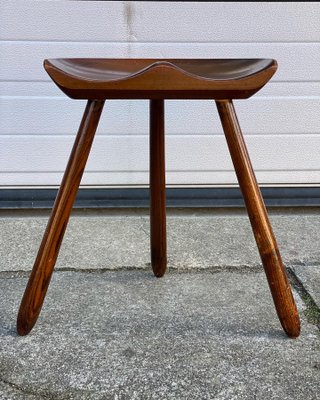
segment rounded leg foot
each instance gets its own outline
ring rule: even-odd
[[[72,208],[89,154],[104,103],[103,101],[93,101],[89,100],[87,104],[73,148],[69,160],[45,233],[23,297],[21,303],[18,315],[17,324],[17,330],[20,335],[25,335],[29,333],[35,324],[40,313],[52,275],[55,263],[59,253],[60,248]]]
[[[285,270],[281,258],[264,203],[249,157],[247,150],[237,117],[231,100],[216,101],[218,110],[237,177],[242,192],[253,231],[272,295],[279,319],[284,330],[290,338],[294,338],[298,336],[300,332],[300,322],[297,309],[293,297]]]

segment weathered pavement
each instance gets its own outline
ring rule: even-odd
[[[247,218],[243,212],[193,211],[168,212],[168,239],[169,271],[162,279],[154,278],[150,270],[148,217],[142,212],[78,212],[71,220],[43,309],[36,326],[29,336],[18,337],[14,328],[19,303],[47,220],[45,215],[15,213],[0,215],[0,399],[222,399],[319,399],[320,363],[319,308],[320,290],[320,211],[312,210],[271,212],[271,219],[283,258],[289,272],[302,321],[302,334],[297,340],[287,339],[278,321]]]

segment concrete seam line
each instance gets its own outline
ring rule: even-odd
[[[0,382],[21,393],[34,396],[39,399],[52,399],[51,395],[49,398],[47,395],[46,395],[35,392],[31,390],[25,389],[18,385],[14,383],[4,379],[0,376]]]
[[[316,326],[320,331],[320,307],[316,303],[301,281],[297,276],[294,271],[291,267],[287,267],[287,270],[290,282],[299,295],[306,307],[304,314],[308,322]]]

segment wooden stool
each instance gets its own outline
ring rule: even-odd
[[[210,99],[215,100],[242,193],[278,315],[283,328],[289,337],[297,337],[300,332],[300,322],[297,310],[278,248],[248,154],[235,111],[232,100],[248,98],[262,88],[270,79],[277,69],[277,61],[266,59],[170,59],[165,60],[149,59],[53,59],[44,61],[44,67],[52,79],[65,94],[74,99],[87,99],[88,101],[61,185],[27,286],[20,307],[17,323],[17,330],[20,335],[28,334],[38,318],[49,284],[72,208],[90,150],[103,107],[105,99],[150,99],[150,193],[151,259],[154,274],[159,278],[165,273],[167,261],[166,248],[165,154],[164,147],[164,99]]]

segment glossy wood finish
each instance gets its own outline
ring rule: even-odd
[[[36,322],[42,307],[43,302],[45,297],[67,225],[72,207],[75,199],[97,127],[103,107],[104,101],[88,101],[73,148],[69,160],[59,191],[57,195],[49,221],[34,265],[20,306],[17,322],[17,330],[20,335],[24,335],[28,334]]]
[[[278,315],[283,328],[289,337],[296,338],[300,333],[300,322],[297,309],[292,294],[276,241],[269,220],[262,196],[251,164],[247,150],[237,117],[231,100],[216,102],[218,110],[228,145],[231,156],[248,213],[258,248]]]
[[[72,98],[82,99],[133,98],[137,99],[142,98],[149,99],[153,98],[202,99],[248,98],[268,82],[277,69],[277,64],[275,60],[267,59],[52,59],[44,61],[44,66],[49,75],[62,91]]]
[[[165,176],[165,140],[164,117],[164,100],[159,99],[155,100],[150,100],[150,233],[151,255],[151,264],[155,276],[159,277],[163,276],[166,270],[167,263],[166,240],[166,199]]]
[[[291,337],[298,337],[300,330],[299,317],[259,188],[253,171],[231,98],[248,98],[267,83],[276,70],[277,64],[275,60],[257,59],[202,60],[109,59],[57,59],[45,61],[44,65],[51,78],[71,98],[89,99],[64,177],[25,292],[20,306],[17,329],[20,335],[25,335],[32,329],[39,315],[51,277],[72,207],[89,153],[105,99],[113,98],[136,99],[145,98],[150,99],[150,206],[151,258],[154,274],[159,278],[165,273],[167,264],[166,245],[165,147],[164,130],[164,98],[189,99],[215,99],[239,182],[245,201],[253,230],[279,318],[286,333]]]

